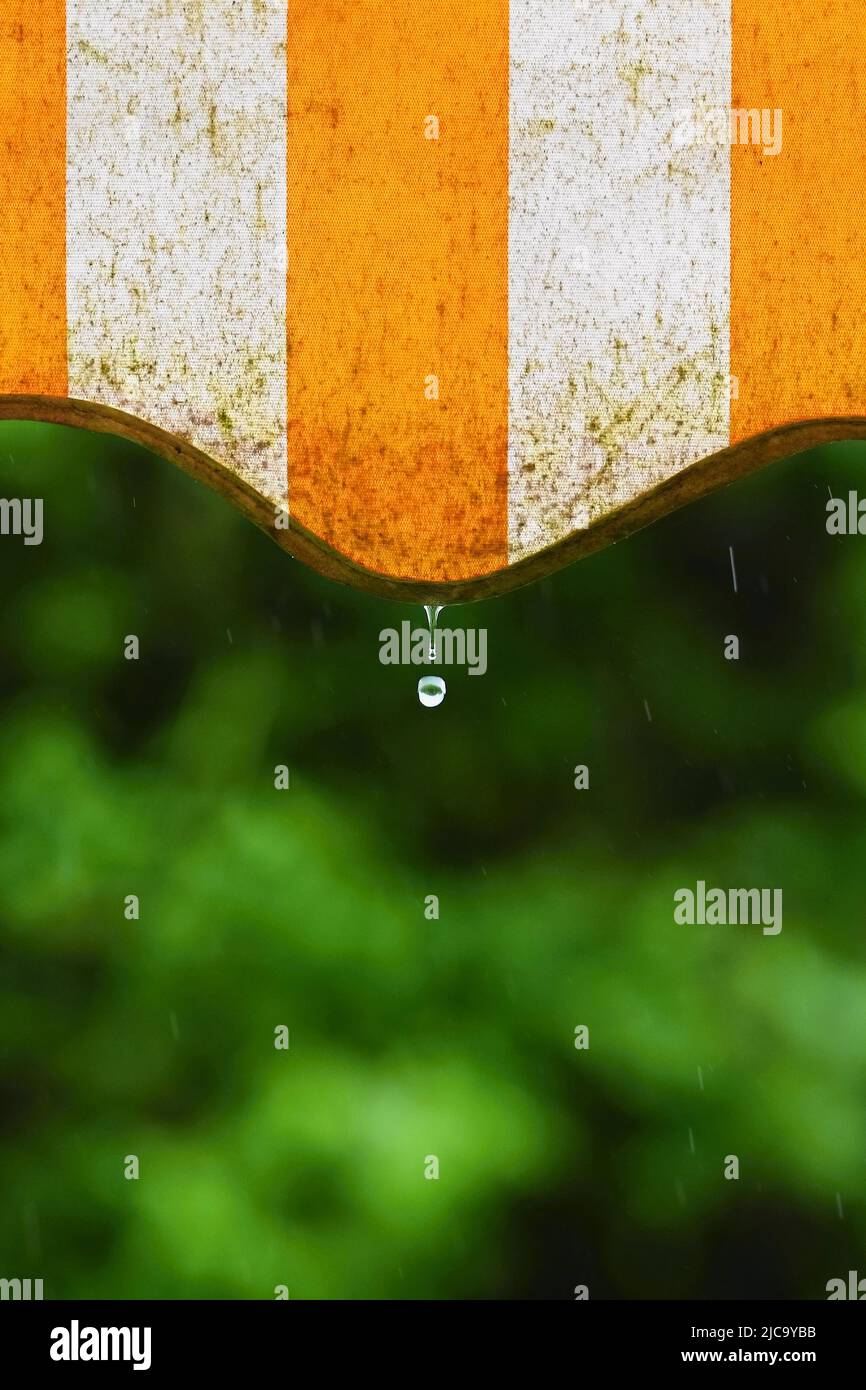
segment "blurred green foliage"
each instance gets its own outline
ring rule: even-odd
[[[478,680],[452,670],[443,707],[420,709],[413,670],[380,666],[378,630],[421,615],[320,581],[186,476],[122,442],[39,425],[0,427],[0,495],[45,498],[43,546],[0,538],[0,1276],[44,1277],[47,1297],[265,1297],[286,1283],[293,1298],[568,1297],[583,1282],[593,1297],[823,1297],[827,1279],[866,1266],[866,952],[866,540],[826,536],[826,495],[863,485],[866,448],[840,445],[772,468],[533,588],[444,616],[489,630],[489,673]],[[700,879],[723,886],[782,886],[785,928],[675,926],[672,893]],[[141,637],[141,660],[121,659],[125,634]],[[725,634],[741,636],[741,661],[723,660]],[[291,790],[274,791],[275,764],[290,765]],[[441,920],[424,920],[424,896],[439,894]],[[741,1180],[723,1180],[725,1155],[739,1155]],[[590,790],[573,789],[575,764],[589,764]],[[141,921],[123,919],[128,893],[140,895]],[[124,1156],[139,1155],[140,1181],[123,1179]],[[273,1049],[276,1025],[290,1027],[290,1051]],[[440,1181],[424,1180],[426,1155],[439,1156]],[[590,1050],[574,1050],[576,1025],[590,1027]]]

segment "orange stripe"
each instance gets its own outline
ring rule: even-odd
[[[829,4],[827,0],[798,0],[794,3],[733,0],[732,99],[733,108],[782,108],[782,153],[767,157],[759,146],[737,145],[731,151],[731,372],[739,380],[739,398],[731,403],[732,443],[784,422],[820,416],[866,414],[866,334],[863,327],[863,292],[866,285],[866,144],[866,80],[863,75],[864,22],[861,2]]]
[[[65,197],[66,52],[65,45],[65,0],[2,0],[0,11],[0,285],[0,393],[26,392],[65,396],[67,388]]]
[[[288,28],[288,397],[289,497],[292,516],[351,558],[374,570],[415,578],[454,579],[499,568],[507,561],[508,0],[328,0],[307,4],[289,2]],[[426,116],[440,119],[439,140],[424,139]],[[439,401],[425,399],[425,378],[439,377]]]

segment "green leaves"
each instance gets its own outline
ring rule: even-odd
[[[740,1209],[807,1228],[815,1259],[792,1270],[780,1254],[769,1294],[815,1297],[866,1234],[860,1174],[866,1077],[862,903],[866,882],[862,692],[845,633],[866,618],[866,584],[847,553],[828,547],[815,489],[830,468],[838,492],[863,469],[859,453],[827,451],[755,478],[534,589],[445,618],[489,627],[489,670],[483,679],[449,678],[449,699],[432,715],[417,706],[414,671],[379,664],[378,631],[405,613],[317,580],[190,480],[123,444],[36,426],[3,427],[0,493],[44,493],[46,541],[40,550],[0,550],[0,999],[5,1107],[0,1252],[8,1269],[40,1267],[50,1296],[269,1297],[280,1282],[296,1297],[490,1296],[517,1291],[565,1296],[591,1265],[592,1293],[684,1292],[678,1271],[700,1261],[710,1288],[736,1293],[721,1231]],[[713,883],[783,885],[786,928],[772,941],[751,928],[674,925],[673,891],[699,877]],[[722,634],[743,638],[736,670],[722,660]],[[721,1180],[726,1153],[741,1157],[740,1183]],[[140,635],[140,660],[121,659],[128,632]],[[141,1159],[138,1183],[121,1178],[128,1152]],[[274,790],[275,764],[291,768],[290,789]],[[729,543],[737,546],[738,594],[730,590]],[[589,790],[574,790],[575,763],[590,768]],[[290,1028],[290,1049],[273,1049],[276,1025]],[[140,919],[124,919],[126,895],[139,896]],[[425,895],[438,895],[439,920],[424,918]],[[575,1026],[589,1028],[589,1048],[573,1049]],[[428,1155],[440,1162],[436,1182],[423,1176]]]

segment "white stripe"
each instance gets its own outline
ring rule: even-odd
[[[271,500],[286,502],[286,0],[68,0],[68,89],[67,286],[69,321],[69,395],[117,406],[186,438],[243,475]]]
[[[552,543],[728,442],[730,168],[728,147],[683,135],[683,118],[725,112],[730,108],[730,0],[667,0],[661,5],[628,0],[511,0],[509,303],[509,553],[512,560]]]

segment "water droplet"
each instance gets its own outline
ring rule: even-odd
[[[427,619],[429,638],[429,659],[432,663],[436,658],[436,626],[439,616],[443,610],[443,605],[429,605],[425,604],[424,609]]]
[[[426,675],[420,678],[418,684],[418,698],[424,707],[435,707],[441,704],[446,695],[446,684],[442,676]],[[431,605],[425,604],[424,609],[427,619],[429,639],[428,662],[435,663],[437,659],[436,624],[439,616],[443,609],[443,605]]]
[[[441,704],[445,697],[446,691],[446,684],[443,678],[437,676],[427,675],[421,677],[418,682],[418,697],[422,705],[426,707],[435,707]]]

